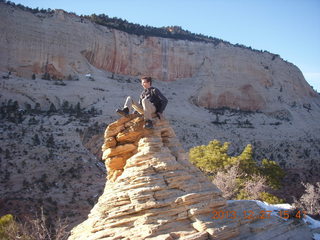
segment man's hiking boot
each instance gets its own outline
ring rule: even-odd
[[[126,107],[122,109],[117,109],[116,112],[120,115],[125,117],[128,116],[129,112],[129,108],[127,107]]]
[[[145,129],[153,129],[153,125],[152,120],[146,120],[144,126]]]

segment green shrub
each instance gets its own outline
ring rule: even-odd
[[[236,198],[238,200],[260,200],[266,202],[270,204],[277,204],[284,203],[284,200],[270,193],[266,192],[260,192],[259,197],[256,199],[252,198],[244,189],[241,189],[237,195]]]
[[[279,189],[281,186],[281,181],[283,178],[285,174],[284,172],[278,164],[274,161],[269,160],[267,159],[263,159],[262,161],[262,165],[259,169],[262,175],[264,175],[267,179],[269,186],[273,188],[274,189]]]
[[[284,203],[284,200],[275,196],[276,195],[271,194],[267,192],[261,192],[260,195],[260,199],[258,200],[264,201],[270,204],[277,204]]]
[[[260,166],[253,158],[253,149],[251,144],[248,144],[240,155],[236,156],[229,156],[227,153],[230,143],[226,141],[223,145],[217,140],[213,140],[207,145],[196,146],[196,147],[190,149],[189,156],[190,161],[204,172],[211,174],[215,174],[219,171],[228,169],[232,166],[238,164],[241,172],[248,177],[254,174],[265,176],[270,186],[274,188],[278,188],[281,184],[281,180],[284,176],[284,172],[276,162],[267,159],[263,159]]]
[[[1,217],[0,218],[0,239],[16,239],[17,236],[19,236],[19,239],[23,239],[27,240],[28,238],[21,234],[17,234],[19,233],[19,227],[17,223],[15,222],[14,217],[10,214],[8,214]]]
[[[203,171],[207,173],[215,173],[220,169],[224,168],[230,165],[230,158],[227,154],[228,146],[229,148],[230,143],[226,142],[222,145],[219,141],[215,140],[210,142],[207,146],[203,145],[192,148],[191,147],[189,155],[190,157],[190,161]]]
[[[241,189],[237,195],[236,198],[238,200],[246,200],[250,199],[250,197],[244,189]]]
[[[249,199],[258,198],[264,201],[278,202],[282,201],[271,194],[264,192],[264,189],[270,188],[277,189],[281,187],[281,181],[284,176],[284,172],[276,162],[265,159],[263,159],[260,165],[253,157],[253,149],[251,144],[248,144],[239,156],[230,156],[227,154],[230,143],[226,141],[223,145],[217,140],[213,140],[207,145],[196,146],[196,147],[190,149],[189,156],[190,161],[202,171],[210,176],[218,187],[224,192],[224,196],[232,196],[226,191],[235,191],[232,195],[239,199]],[[236,166],[236,172],[230,175],[231,169]],[[224,183],[222,182],[236,182],[230,185]],[[225,179],[222,181],[217,178],[218,174],[220,179]]]
[[[13,221],[13,216],[10,214],[6,214],[8,215],[5,215],[1,217],[0,218],[0,236],[2,236],[2,235],[5,231],[6,227],[8,227],[8,225],[12,224],[14,220]]]

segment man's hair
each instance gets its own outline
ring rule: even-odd
[[[150,82],[150,85],[152,85],[152,78],[149,76],[144,76],[140,79],[142,80],[140,81],[145,80],[148,82]]]

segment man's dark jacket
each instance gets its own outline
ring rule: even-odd
[[[165,109],[168,102],[167,98],[156,88],[152,87],[151,87],[147,89],[144,89],[140,96],[139,100],[139,104],[142,105],[142,99],[146,98],[149,99],[150,102],[154,104],[157,113],[162,113]]]

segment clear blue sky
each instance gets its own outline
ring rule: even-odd
[[[83,15],[100,14],[104,13],[110,17],[116,17],[124,19],[130,22],[157,27],[177,25],[194,33],[198,33],[222,39],[234,44],[238,43],[259,50],[266,50],[272,53],[278,54],[284,59],[298,66],[303,73],[306,80],[320,93],[320,0],[157,0],[91,0],[87,1],[81,0],[76,1],[66,0],[14,0],[11,2],[18,3],[33,8],[42,8],[61,9]]]

